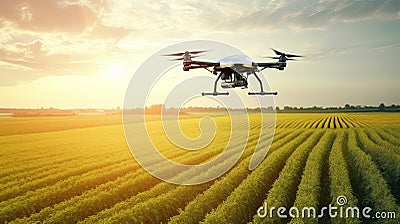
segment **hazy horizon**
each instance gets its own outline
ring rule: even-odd
[[[125,108],[119,107],[121,108],[115,107],[62,107],[10,107],[1,107],[0,105],[0,109],[28,109],[35,110],[39,109],[43,109],[70,110],[120,110],[127,109],[125,110],[140,109],[145,109],[143,108]],[[285,107],[298,108],[296,109],[305,108],[305,109],[314,107],[321,108],[343,108],[348,104],[344,104],[346,105],[328,106],[313,105],[311,106],[302,106],[290,105],[276,106],[282,109]],[[382,102],[381,103],[374,105],[349,104],[347,105],[351,106],[358,107],[356,106],[367,107],[378,107]],[[198,106],[198,108],[219,108],[224,109],[221,107],[209,106],[205,105],[203,106]],[[383,104],[387,107],[396,106],[400,106],[400,104]],[[186,107],[181,107],[182,109],[195,108],[197,107],[188,106],[184,106]],[[180,108],[174,107],[166,107],[166,109],[178,109]],[[158,106],[160,104],[153,104],[148,106]],[[257,107],[249,107],[247,108],[254,109],[259,108]],[[243,108],[236,108],[231,108],[234,109],[244,109]]]

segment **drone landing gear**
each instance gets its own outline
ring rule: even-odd
[[[202,96],[206,96],[210,95],[214,96],[223,95],[229,95],[229,92],[221,92],[223,93],[219,92],[210,92],[208,93],[204,92],[203,91]]]
[[[248,95],[277,95],[277,92],[249,92]]]
[[[203,91],[202,96],[206,96],[213,95],[211,96],[225,95],[229,95],[229,92],[217,92],[217,83],[219,79],[220,79],[222,74],[219,74],[216,80],[215,79],[214,87],[214,91],[209,93],[204,92]]]
[[[277,92],[264,92],[262,82],[259,77],[258,77],[256,73],[253,73],[257,79],[260,85],[260,87],[261,91],[259,92],[249,92],[248,95],[277,95]]]

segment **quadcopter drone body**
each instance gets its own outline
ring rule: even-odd
[[[256,73],[268,68],[272,68],[280,70],[284,70],[286,66],[286,61],[291,60],[296,60],[292,57],[303,57],[299,55],[288,54],[272,49],[278,56],[267,58],[278,59],[278,62],[263,62],[259,63],[254,61],[245,55],[234,55],[226,57],[217,62],[211,62],[192,60],[192,58],[199,57],[196,55],[207,51],[187,51],[183,53],[178,53],[163,55],[166,56],[183,56],[174,60],[183,60],[183,70],[186,71],[193,69],[203,68],[217,76],[214,85],[214,91],[211,93],[202,93],[203,96],[208,95],[218,96],[219,95],[229,95],[229,92],[217,92],[217,84],[220,79],[222,80],[221,87],[224,88],[237,88],[235,87],[247,88],[248,83],[247,80],[250,75],[254,75],[260,84],[260,92],[249,92],[248,95],[277,95],[277,92],[264,92],[262,82]]]

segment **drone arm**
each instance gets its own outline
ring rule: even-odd
[[[259,71],[261,71],[267,68],[273,68],[281,70],[283,70],[285,66],[286,68],[286,62],[269,62],[263,63],[264,62],[260,63],[253,63],[253,67],[254,66],[260,67]]]
[[[219,63],[210,62],[192,61],[184,61],[183,63],[184,67],[184,71],[189,71],[190,69],[194,69],[203,68],[211,72],[212,74],[212,72],[209,68],[209,67],[213,67],[219,65]]]
[[[211,66],[202,66],[194,65],[196,66],[190,65],[184,65],[183,68],[184,71],[188,71],[192,69],[199,69],[203,68],[212,73],[213,72],[209,69],[207,69]]]
[[[207,69],[209,67],[207,66],[197,66],[189,65],[191,66],[187,66],[187,68],[192,69],[196,69],[203,68]]]
[[[218,62],[214,62],[198,61],[193,60],[189,62],[191,63],[190,64],[199,66],[206,67],[218,66],[221,64]]]
[[[257,71],[260,72],[266,69],[267,68],[269,67],[263,67]]]
[[[253,61],[253,66],[264,67],[272,67],[278,65],[278,62],[256,62],[258,63],[254,62]]]

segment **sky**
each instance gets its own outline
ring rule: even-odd
[[[103,1],[87,0],[0,0],[0,107],[32,108],[45,107],[70,108],[114,108],[122,105],[128,84],[138,67],[148,58],[161,49],[183,41],[196,40],[215,40],[234,46],[256,61],[269,61],[263,56],[273,56],[271,48],[307,56],[299,61],[289,63],[285,71],[268,70],[264,74],[272,89],[279,92],[274,101],[279,106],[343,106],[348,103],[357,105],[400,104],[400,62],[400,3],[396,0],[335,1],[329,0],[295,0],[217,1],[211,0],[127,1],[107,0]]]

